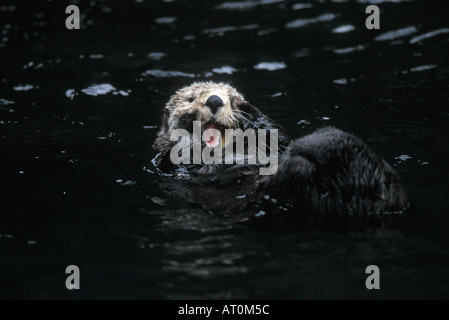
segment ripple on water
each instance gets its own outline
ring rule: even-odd
[[[27,91],[31,90],[35,88],[38,88],[38,86],[35,86],[30,84],[27,84],[23,85],[18,85],[13,87],[13,90],[16,91]]]
[[[268,29],[264,29],[257,32],[257,35],[260,36],[266,36],[272,34],[272,33],[277,31],[277,29],[275,28],[266,28]]]
[[[404,154],[405,155],[401,155],[394,158],[397,160],[404,161],[410,160],[408,159],[412,159],[414,158],[408,155]]]
[[[106,136],[97,137],[98,140],[106,140],[115,136],[116,134],[112,132],[111,132]]]
[[[147,58],[154,60],[161,60],[164,56],[165,58],[166,54],[162,52],[152,52],[147,55]]]
[[[109,84],[101,84],[97,85],[94,85],[87,88],[80,90],[87,95],[96,96],[100,95],[104,95],[117,89],[113,86]]]
[[[332,32],[333,33],[347,33],[352,31],[356,29],[355,28],[353,25],[343,25],[333,29]]]
[[[411,72],[418,72],[430,70],[434,69],[438,67],[438,65],[430,64],[432,65],[424,65],[415,67],[410,69]]]
[[[131,186],[136,184],[136,182],[131,180],[125,180],[125,181],[121,179],[119,179],[115,181],[117,182],[115,183],[118,183],[122,185],[123,186]]]
[[[409,72],[409,70],[406,70],[402,71],[402,74],[408,74],[410,72],[421,72],[430,70],[435,69],[439,66],[437,65],[431,64],[429,65],[423,65],[411,68]]]
[[[113,11],[113,9],[109,7],[103,6],[102,8],[101,6],[101,11],[107,13],[112,13]]]
[[[36,62],[36,63],[32,61],[27,62],[26,64],[21,67],[24,69],[33,69],[37,70],[46,67],[55,67],[55,64],[57,64],[61,62],[63,60],[58,58],[58,59],[53,60],[49,60],[45,62]]]
[[[410,160],[414,158],[413,157],[409,155],[405,154],[401,155],[395,157],[396,163],[395,161],[394,165],[403,164],[404,164]]]
[[[171,24],[177,21],[178,20],[177,17],[160,17],[155,19],[155,23],[160,24]]]
[[[344,78],[340,79],[337,79],[333,81],[335,83],[333,84],[346,85],[348,82],[348,80]]]
[[[0,106],[4,106],[11,105],[16,104],[14,103],[16,102],[12,101],[6,99],[0,98]]]
[[[117,95],[126,96],[124,97],[129,96],[129,93],[132,91],[130,90],[125,91],[123,90],[120,90],[112,92],[113,95]]]
[[[204,29],[202,32],[203,34],[207,34],[211,37],[219,36],[223,36],[225,33],[235,31],[242,31],[253,30],[259,28],[259,24],[248,24],[250,25],[236,26],[227,26],[215,28],[208,29]]]
[[[307,3],[296,3],[298,4],[293,4],[292,6],[292,10],[300,10],[310,8],[314,7],[312,6],[314,5]]]
[[[301,58],[305,57],[310,56],[311,52],[310,53],[310,49],[306,48],[304,48],[300,50],[293,53],[293,56],[297,58]]]
[[[392,40],[403,37],[407,36],[418,31],[418,29],[414,26],[410,26],[408,27],[399,29],[380,34],[373,39],[376,41],[383,41]]]
[[[358,46],[350,47],[346,48],[334,49],[334,53],[342,55],[343,54],[348,54],[353,52],[357,52],[365,50],[365,46],[363,45],[356,45]]]
[[[183,40],[188,41],[192,41],[196,40],[196,37],[193,35],[185,35],[183,38]]]
[[[143,73],[142,72],[142,76],[153,76],[159,78],[163,78],[182,77],[186,77],[193,78],[197,75],[190,73],[186,73],[178,71],[168,71],[156,69],[157,70],[148,70]]]
[[[118,90],[113,86],[110,84],[105,84],[93,85],[81,90],[84,94],[92,96],[96,96],[103,95],[110,93],[114,95],[130,96],[129,95],[130,92],[131,94],[131,90]],[[76,92],[74,89],[70,89],[66,91],[66,95],[69,99],[73,99],[74,96],[78,94]]]
[[[358,3],[369,4],[378,4],[387,2],[394,3],[409,2],[414,0],[357,0]],[[332,2],[342,2],[342,0],[332,0]]]
[[[260,211],[254,215],[256,216],[254,217],[260,217],[266,215],[266,212],[261,210],[262,211]]]
[[[219,74],[228,74],[230,75],[236,72],[238,70],[230,66],[223,66],[219,68],[216,68],[212,69],[213,72]]]
[[[77,94],[76,90],[72,89],[68,89],[65,93],[65,96],[71,100],[75,99],[74,98]]]
[[[285,26],[286,28],[290,29],[294,28],[298,28],[306,26],[310,24],[321,22],[324,22],[333,20],[337,17],[335,14],[331,13],[326,13],[314,18],[302,19],[298,19],[287,23]]]
[[[1,6],[0,7],[0,12],[11,12],[15,11],[17,7],[13,5],[3,5]]]
[[[262,70],[273,71],[279,70],[287,68],[287,65],[283,62],[262,62],[254,66],[254,69],[258,70]]]
[[[261,5],[265,5],[279,3],[283,2],[283,0],[252,0],[248,1],[241,1],[229,2],[225,2],[215,7],[215,9],[237,10],[247,10],[255,7]]]
[[[437,36],[437,35],[449,33],[449,28],[441,28],[418,36],[413,38],[410,40],[410,44],[414,44],[426,39]]]
[[[103,59],[104,56],[101,54],[90,54],[89,57],[89,59],[93,59],[94,60],[99,59]]]

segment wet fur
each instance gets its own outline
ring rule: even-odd
[[[331,127],[324,128],[304,137],[292,141],[279,125],[266,116],[258,109],[246,102],[241,94],[228,85],[211,83],[198,83],[179,91],[174,95],[166,106],[161,128],[153,146],[159,153],[155,163],[160,170],[173,173],[179,177],[187,177],[186,181],[167,184],[170,193],[179,193],[186,202],[215,213],[253,215],[263,209],[269,214],[285,214],[298,217],[304,225],[327,225],[332,224],[355,228],[369,224],[374,216],[377,224],[381,217],[388,213],[401,212],[408,204],[407,195],[397,174],[389,164],[377,155],[359,139],[352,135]],[[176,128],[190,129],[194,120],[209,121],[207,110],[201,109],[207,95],[203,96],[211,87],[227,94],[226,105],[222,110],[233,114],[229,115],[221,114],[222,118],[238,119],[238,122],[222,122],[230,127],[238,127],[242,129],[279,129],[279,168],[275,175],[263,177],[258,175],[257,166],[243,165],[186,165],[174,166],[169,159],[170,151],[175,142],[170,141],[170,131]],[[198,99],[199,104],[186,102],[193,96]],[[245,195],[244,201],[236,201],[241,195]]]

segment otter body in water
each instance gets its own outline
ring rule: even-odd
[[[170,193],[176,193],[187,202],[213,212],[232,214],[247,214],[284,212],[301,218],[305,224],[326,223],[337,220],[351,226],[365,225],[367,218],[373,216],[380,217],[386,213],[399,212],[408,205],[407,195],[397,174],[389,164],[370,150],[361,140],[352,135],[331,127],[324,128],[304,137],[292,141],[280,126],[249,103],[233,88],[226,84],[210,82],[206,83],[196,83],[180,90],[170,99],[165,108],[161,128],[153,146],[159,153],[155,162],[160,171],[173,173],[184,180],[169,184]],[[278,137],[276,154],[279,158],[279,167],[273,175],[260,176],[257,168],[262,165],[258,162],[254,164],[243,163],[235,164],[208,164],[200,163],[174,164],[170,157],[172,148],[179,142],[171,137],[176,129],[183,129],[189,132],[193,131],[194,121],[198,121],[204,134],[211,141],[221,137],[220,148],[234,144],[235,140],[226,140],[225,130],[230,129],[275,131]],[[193,149],[195,144],[205,147],[209,142],[191,136],[187,144]],[[247,152],[251,147],[246,139],[243,151]],[[205,133],[210,129],[214,129],[217,135]],[[271,144],[265,140],[263,146]]]

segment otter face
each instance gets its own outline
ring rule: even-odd
[[[175,129],[185,129],[191,132],[193,125],[193,121],[200,121],[202,130],[215,129],[221,131],[222,142],[222,146],[226,145],[224,140],[225,134],[224,130],[242,128],[244,118],[238,107],[245,102],[243,96],[230,86],[222,83],[205,82],[207,83],[195,83],[178,91],[170,100],[166,106],[164,124],[167,136]]]

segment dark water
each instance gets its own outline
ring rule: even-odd
[[[0,226],[0,298],[260,298],[293,299],[316,298],[449,298],[449,199],[449,151],[449,20],[439,1],[374,1],[381,8],[381,30],[368,31],[365,27],[367,1],[328,1],[312,2],[261,0],[233,2],[207,1],[78,1],[82,16],[82,31],[65,29],[65,1],[2,1],[0,5],[0,157],[1,161]],[[351,234],[301,232],[250,226],[207,214],[196,208],[175,209],[156,183],[165,179],[152,173],[153,143],[163,105],[177,88],[202,80],[225,81],[236,87],[246,98],[280,123],[295,137],[329,124],[357,134],[397,168],[413,202],[408,217],[390,229]],[[73,293],[65,289],[65,267],[74,264],[81,268],[81,290]],[[381,290],[376,292],[365,290],[365,268],[372,263],[381,268]]]

